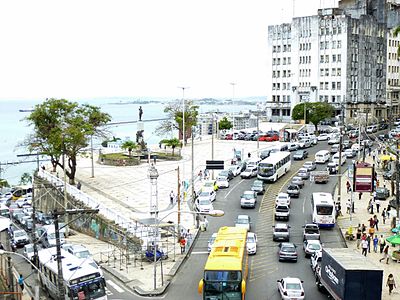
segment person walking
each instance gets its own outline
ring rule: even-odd
[[[384,208],[381,215],[383,220],[383,224],[385,224],[386,216],[386,208]]]
[[[378,261],[383,262],[381,261],[386,259],[386,264],[388,264],[389,258],[389,245],[386,245],[383,251],[383,255],[384,253],[383,257]]]
[[[81,190],[81,183],[82,182],[78,181],[77,186],[76,186],[78,190]]]
[[[24,289],[24,279],[22,274],[20,274],[18,280],[18,284],[20,287],[22,292]]]
[[[376,209],[377,213],[379,213],[380,207],[380,200],[376,199],[375,201]]]
[[[181,250],[181,254],[184,254],[185,253],[186,239],[183,237],[182,236],[179,243],[180,243]]]
[[[382,254],[384,249],[386,245],[386,242],[383,236],[384,235],[381,235],[378,242],[380,249],[380,253]]]
[[[379,231],[378,225],[379,221],[376,214],[375,216],[374,214],[374,225],[377,231]]]
[[[359,192],[359,200],[361,200],[362,196],[362,192]]]
[[[367,246],[368,252],[369,254],[370,252],[371,244],[372,236],[374,235],[370,236],[372,235],[368,235],[366,239],[366,240],[368,244],[368,248]]]
[[[346,203],[346,213],[349,214],[350,214],[351,210],[351,199],[348,199]]]
[[[173,191],[171,189],[170,198],[170,203],[171,205],[175,202],[174,201],[175,196]]]
[[[347,191],[348,194],[351,190],[350,188],[351,188],[350,182],[348,180],[346,183]]]
[[[390,287],[389,288],[389,294],[390,296],[394,288],[397,288],[396,285],[393,274],[389,274],[387,280],[386,286]]]
[[[208,223],[208,221],[205,215],[204,218],[204,223],[205,231],[207,231],[209,221]]]
[[[368,243],[366,239],[363,239],[361,242],[362,251],[362,255],[367,256],[368,247]]]
[[[378,235],[374,235],[373,242],[373,249],[376,254],[377,252],[378,244],[379,240],[377,236]]]
[[[362,233],[360,228],[357,229],[356,237],[357,245],[357,249],[361,248],[360,247],[361,241],[361,237]]]

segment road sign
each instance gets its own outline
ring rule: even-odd
[[[222,160],[206,160],[206,169],[211,170],[225,169],[224,168],[224,161]]]

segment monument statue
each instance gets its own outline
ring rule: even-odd
[[[139,121],[142,121],[143,110],[141,106],[139,108]]]

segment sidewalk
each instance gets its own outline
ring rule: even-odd
[[[346,213],[346,201],[351,198],[351,193],[347,193],[346,183],[348,179],[346,173],[342,176],[341,185],[341,204],[343,216],[339,216],[337,222],[341,229],[343,237],[350,226],[353,228],[353,235],[355,236],[358,224],[365,224],[367,233],[368,235],[369,222],[368,220],[376,214],[379,220],[378,227],[380,229],[375,231],[379,238],[382,233],[385,239],[392,235],[391,228],[391,220],[386,219],[386,224],[383,224],[383,220],[381,215],[383,208],[387,208],[389,201],[394,198],[391,196],[386,200],[381,201],[379,212],[376,211],[376,206],[374,206],[374,214],[370,214],[367,208],[369,201],[373,196],[369,193],[363,193],[359,201],[359,193],[354,193],[353,197],[355,209],[355,213],[352,216],[352,220],[350,220],[350,215]],[[371,240],[371,251],[366,257],[373,263],[383,269],[383,276],[382,299],[400,299],[400,264],[390,258],[388,265],[384,262],[386,261],[378,262],[384,255],[380,253],[379,246],[376,254],[373,250],[373,244]],[[387,276],[392,273],[394,276],[398,288],[393,291],[392,295],[389,295],[388,288],[386,286]],[[348,248],[354,251],[359,251],[361,254],[361,246],[358,250],[356,240],[350,241],[345,239]],[[382,175],[382,170],[378,168],[376,171],[378,175],[380,186],[383,186],[384,182]],[[365,161],[371,164],[373,163],[372,157],[367,156]],[[394,247],[390,246],[389,254],[391,257],[391,252],[399,246]],[[336,188],[334,199],[337,199],[338,188]],[[390,190],[390,185],[386,183],[386,187]]]

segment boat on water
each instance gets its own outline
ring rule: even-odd
[[[32,112],[35,110],[32,108],[28,109],[19,109],[19,112]]]

